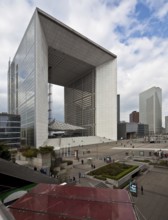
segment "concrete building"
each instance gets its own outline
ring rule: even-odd
[[[11,148],[16,148],[20,147],[21,142],[20,137],[21,124],[20,120],[20,116],[18,115],[11,114],[5,113],[0,113],[0,143],[6,145]]]
[[[118,124],[118,138],[119,140],[122,139],[140,138],[145,137],[143,136],[148,136],[149,134],[149,126],[147,124],[143,124],[134,122],[122,122]]]
[[[168,134],[168,116],[165,116],[165,133]]]
[[[117,140],[117,59],[115,55],[78,33],[74,30],[39,9],[36,9],[26,31],[14,58],[12,62],[9,62],[8,79],[8,108],[9,113],[21,115],[21,137],[26,140],[26,144],[38,147],[44,144],[48,138],[48,111],[49,107],[48,100],[48,83],[64,86],[65,90],[64,92],[65,110],[65,122],[76,126],[80,126],[85,128],[82,135],[106,137],[113,140]]]
[[[149,126],[149,134],[151,135],[156,134],[160,134],[162,130],[162,93],[161,88],[157,87],[153,87],[139,94],[139,109],[140,119],[140,123],[148,124]]]
[[[144,137],[149,135],[149,125],[145,124],[138,123],[137,137],[140,138]]]
[[[138,125],[139,124],[135,123],[122,122],[118,124],[118,139],[128,139],[135,138],[137,134]]]
[[[139,112],[135,111],[134,111],[129,115],[130,123],[132,122],[139,123]]]

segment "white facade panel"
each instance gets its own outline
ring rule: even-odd
[[[110,61],[96,68],[96,102],[95,100],[96,116],[95,120],[96,128],[96,135],[98,136],[105,137],[110,139],[117,140],[117,60],[115,59],[112,61]]]
[[[35,129],[36,135],[35,133],[36,141],[36,147],[38,147],[42,145],[48,138],[48,47],[43,30],[40,23],[38,15],[36,13],[36,64],[36,102],[35,100],[36,105],[35,124]]]

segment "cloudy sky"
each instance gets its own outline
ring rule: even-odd
[[[7,111],[7,78],[8,60],[13,58],[27,26],[36,7],[38,7],[79,32],[117,55],[118,59],[118,94],[120,94],[121,120],[128,121],[130,113],[134,110],[139,110],[139,93],[153,86],[162,87],[162,99],[163,127],[164,125],[164,118],[168,113],[168,75],[168,9],[168,0],[0,0],[0,112]],[[57,88],[53,98],[57,100],[57,107],[53,110],[56,115],[56,119],[61,121],[63,118],[63,92],[62,88]]]

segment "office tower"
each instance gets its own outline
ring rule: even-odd
[[[134,122],[139,123],[139,112],[135,111],[133,111],[129,116],[130,122]]]
[[[139,109],[140,119],[140,123],[148,124],[149,126],[149,133],[150,135],[154,134],[158,134],[161,133],[162,123],[162,93],[161,88],[157,87],[153,87],[139,94]]]
[[[13,60],[9,63],[8,78],[8,101],[9,113],[15,114],[16,113],[21,115],[21,137],[25,139],[27,145],[39,147],[44,144],[48,137],[48,83],[64,86],[65,90],[65,122],[85,128],[84,135],[89,135],[105,137],[115,140],[117,139],[117,57],[113,54],[67,26],[39,9],[36,9]]]
[[[20,117],[19,115],[15,115],[6,113],[0,113],[0,143],[6,145],[11,148],[16,148],[20,147]]]

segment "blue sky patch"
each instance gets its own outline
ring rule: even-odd
[[[143,21],[151,17],[152,14],[149,8],[144,4],[140,2],[138,2],[136,6],[135,11],[138,21],[139,20]]]

